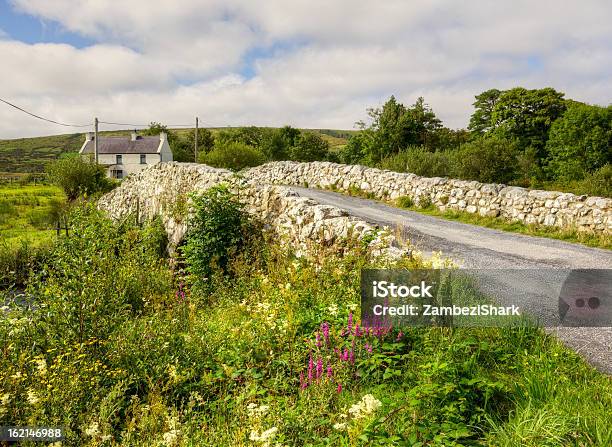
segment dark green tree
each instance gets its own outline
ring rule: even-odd
[[[612,162],[612,106],[603,107],[572,102],[563,116],[555,121],[551,127],[546,148],[550,158],[547,169],[552,178],[567,181],[582,179],[588,174]]]
[[[553,122],[566,111],[566,102],[563,98],[564,94],[551,88],[546,88],[534,90],[528,90],[521,87],[517,87],[502,93],[495,104],[491,117],[492,121],[493,132],[510,140],[515,140],[522,150],[531,147],[535,148],[540,160],[547,158],[545,148],[548,137],[548,132]]]
[[[295,145],[291,149],[291,159],[293,160],[305,162],[319,161],[328,159],[329,155],[329,143],[318,135],[312,132],[303,132],[297,140]]]
[[[492,117],[494,108],[502,93],[503,92],[497,89],[490,89],[475,96],[476,100],[473,104],[475,110],[470,119],[468,129],[477,135],[481,135],[493,129],[493,121]]]

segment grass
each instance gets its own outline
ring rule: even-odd
[[[43,185],[17,185],[13,186],[0,186],[0,239],[9,246],[17,246],[22,240],[26,240],[33,246],[41,245],[51,240],[55,233],[52,214],[65,200],[63,192],[55,186]]]
[[[449,220],[515,233],[531,236],[551,238],[598,248],[612,250],[612,239],[609,235],[584,232],[580,232],[574,229],[564,229],[534,224],[525,224],[519,221],[509,221],[504,218],[483,216],[476,214],[454,210],[441,211],[433,206],[430,201],[422,199],[417,201],[407,196],[401,197],[394,201],[377,200],[373,194],[352,186],[345,192],[349,195],[378,201],[395,207]],[[338,192],[337,188],[330,188],[330,190]]]

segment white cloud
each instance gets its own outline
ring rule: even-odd
[[[536,2],[523,0],[506,2],[433,0],[369,2],[352,0],[320,1],[174,0],[124,2],[60,0],[12,0],[16,8],[44,20],[58,21],[64,28],[94,40],[97,44],[80,49],[60,44],[28,44],[0,38],[4,96],[51,117],[81,122],[97,114],[109,120],[183,122],[199,114],[203,121],[215,125],[253,124],[351,128],[355,121],[365,116],[365,107],[379,104],[392,94],[409,104],[422,94],[448,126],[461,127],[467,124],[474,95],[488,88],[552,86],[566,92],[569,97],[595,103],[609,104],[611,95],[612,33],[607,23],[612,11],[609,1]],[[66,131],[62,128],[48,126],[0,106],[0,138]],[[250,50],[270,47],[275,50],[254,62],[254,78],[246,79],[239,73]]]

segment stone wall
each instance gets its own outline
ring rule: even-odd
[[[251,182],[262,184],[280,184],[335,189],[343,192],[359,190],[381,200],[393,200],[403,196],[411,197],[416,203],[427,199],[441,211],[449,209],[520,221],[527,224],[535,223],[563,228],[575,228],[580,231],[612,232],[612,199],[607,198],[580,196],[574,194],[512,187],[501,184],[485,184],[477,182],[443,178],[426,178],[413,174],[399,173],[354,165],[344,165],[326,162],[303,163],[285,161],[269,163],[246,171],[244,175]]]
[[[355,239],[366,243],[372,255],[395,259],[410,255],[409,249],[400,248],[393,235],[383,231],[364,221],[348,215],[346,211],[332,206],[322,205],[311,199],[303,197],[289,187],[264,184],[234,174],[227,170],[212,168],[205,165],[186,163],[162,163],[146,169],[124,180],[120,187],[103,196],[97,205],[114,219],[120,219],[137,212],[142,219],[148,219],[159,215],[169,236],[170,248],[176,247],[182,239],[187,229],[189,202],[188,197],[191,192],[202,191],[220,183],[226,183],[237,193],[249,212],[264,222],[267,226],[295,248],[298,254],[307,254],[312,247],[335,247],[344,251],[346,239]]]

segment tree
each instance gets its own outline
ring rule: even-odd
[[[291,152],[291,159],[297,161],[308,162],[326,160],[329,155],[329,143],[318,135],[312,132],[303,132],[297,140],[295,146],[292,147]]]
[[[563,98],[564,94],[551,88],[547,88],[535,90],[529,90],[519,87],[503,92],[495,103],[491,116],[492,129],[489,133],[493,132],[508,139],[517,141],[521,150],[531,146],[536,149],[539,159],[546,158],[545,144],[548,138],[548,132],[553,122],[566,111],[566,103]]]
[[[213,134],[209,129],[203,128],[198,128],[198,152],[201,153],[209,152],[214,148],[215,138]],[[191,131],[186,134],[186,143],[195,149],[195,129],[193,132]]]
[[[415,103],[408,108],[396,101],[392,95],[382,108],[368,109],[368,114],[373,122],[369,128],[372,134],[371,143],[367,151],[370,161],[377,162],[410,146],[417,146],[424,145],[431,148],[434,140],[433,136],[442,126],[441,122],[430,107],[425,103],[423,98],[419,97]],[[358,123],[365,130],[366,128],[363,123]]]
[[[217,143],[212,151],[200,154],[199,161],[210,166],[238,171],[247,167],[253,167],[265,163],[266,159],[265,155],[257,148],[245,144],[241,142],[228,142],[226,143]]]
[[[498,136],[492,136],[490,137],[480,137],[472,141],[461,146],[460,150],[452,152],[454,160],[452,165],[453,175],[463,179],[472,180],[476,180],[487,183],[508,183],[514,179],[518,154],[520,153],[516,143]]]
[[[498,101],[502,91],[495,89],[490,89],[475,96],[476,100],[473,104],[475,110],[470,119],[468,129],[478,135],[481,135],[493,129],[493,121],[492,117],[495,106]]]
[[[70,154],[54,162],[47,165],[46,169],[50,182],[62,188],[68,200],[72,201],[82,195],[91,195],[100,192],[107,192],[114,186],[114,182],[107,178],[104,167],[91,160],[84,160],[79,154]]]
[[[550,157],[547,170],[553,178],[566,181],[577,180],[581,179],[612,161],[612,151],[611,147],[612,135],[612,106],[602,107],[572,102],[563,116],[555,121],[551,127],[546,149]]]
[[[291,149],[296,143],[300,136],[300,130],[287,125],[279,129],[275,129],[268,133],[268,137],[262,144],[261,148],[269,160],[287,160],[290,156]]]

